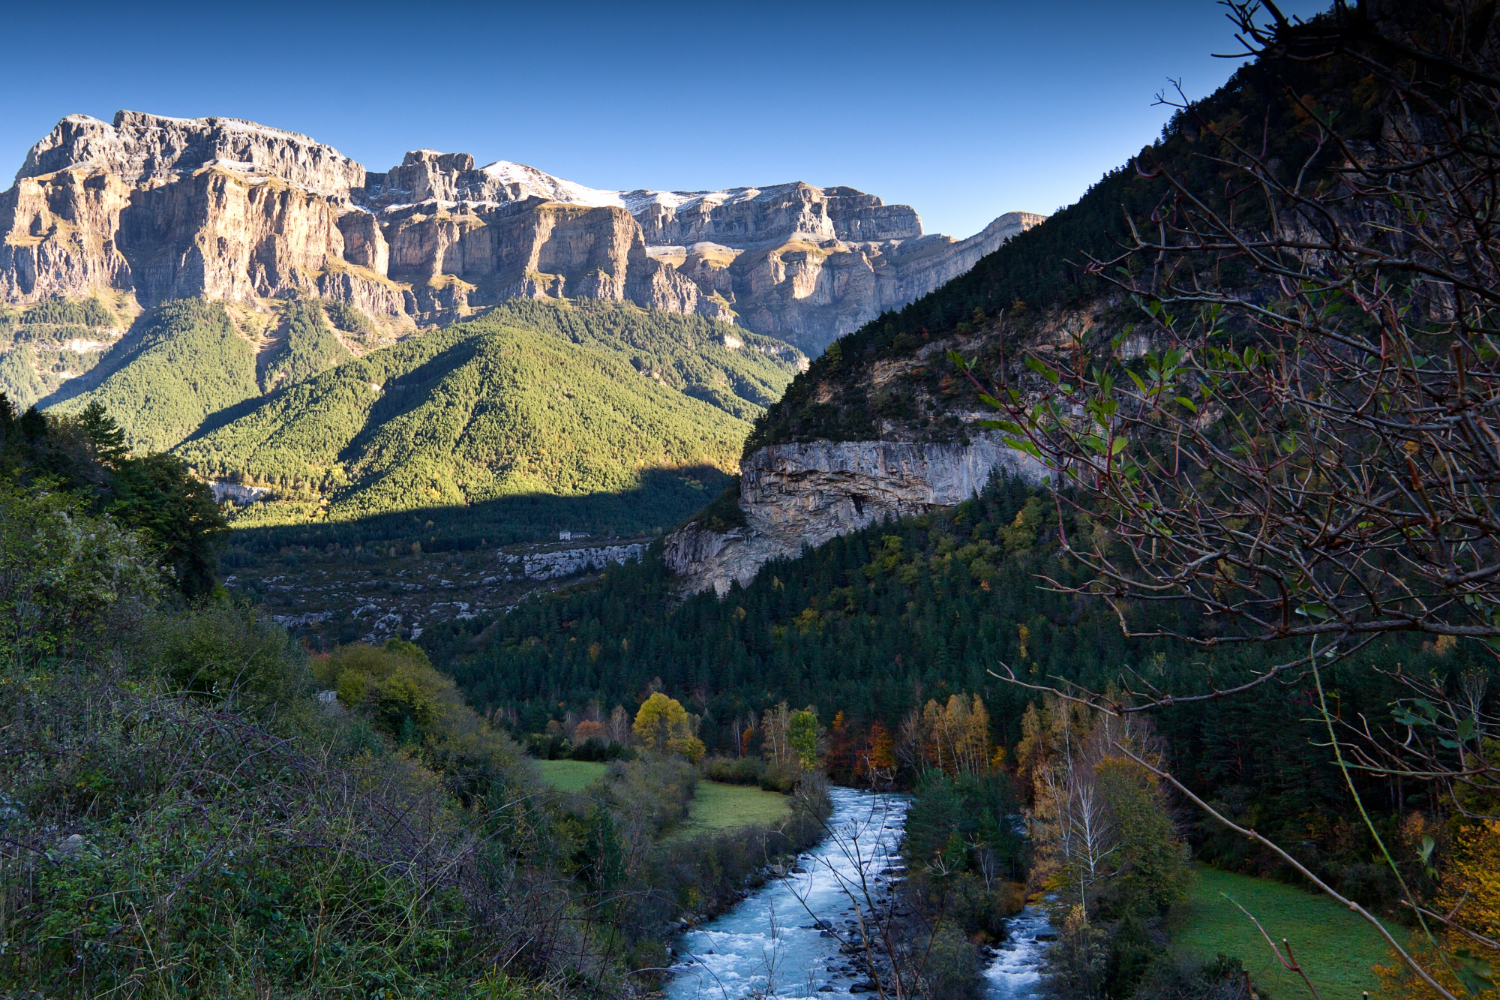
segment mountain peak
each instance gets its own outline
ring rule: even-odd
[[[243,164],[323,196],[344,197],[365,183],[364,167],[327,145],[297,133],[229,117],[177,118],[121,109],[110,124],[82,113],[64,117],[47,136],[30,148],[15,181],[82,167],[111,172],[128,186],[139,186],[189,173],[215,160]]]

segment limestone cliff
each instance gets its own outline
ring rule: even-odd
[[[307,136],[232,118],[180,119],[121,110],[110,124],[86,115],[69,115],[29,151],[16,179],[38,177],[81,167],[110,174],[128,187],[146,187],[213,164],[248,173],[276,177],[318,195],[346,199],[351,189],[364,187],[365,173],[363,166]]]
[[[820,441],[772,445],[755,451],[742,465],[739,504],[746,524],[726,532],[710,531],[693,522],[665,538],[663,558],[688,594],[713,587],[721,596],[735,583],[747,584],[769,560],[797,555],[800,551],[889,518],[918,514],[938,507],[953,506],[978,494],[996,471],[1019,475],[1039,484],[1047,479],[1047,470],[1027,455],[1006,447],[991,435],[980,435],[965,444],[880,441]]]
[[[121,215],[116,240],[131,269],[135,290],[143,305],[196,295],[233,300],[276,297],[287,293],[316,295],[316,276],[343,253],[343,237],[337,221],[338,211],[328,199],[272,178],[254,178],[217,166],[208,166],[171,184],[138,189]]]
[[[121,214],[130,203],[130,189],[115,176],[79,167],[39,177],[21,177],[14,186],[0,195],[0,299],[9,302],[29,302],[57,296],[84,294],[96,289],[132,288],[132,271],[116,243]]]
[[[962,242],[939,234],[878,242],[813,241],[802,237],[743,250],[704,241],[681,251],[679,270],[691,277],[705,294],[716,295],[746,328],[777,336],[815,355],[840,334],[854,330],[880,315],[923,296],[965,271],[1005,241],[1045,218],[1031,213],[1009,213],[993,221],[984,231]],[[670,250],[655,249],[665,259],[671,259]]]
[[[82,115],[68,116],[30,150],[12,188],[0,195],[0,301],[18,304],[120,289],[144,306],[169,298],[199,295],[254,303],[273,297],[318,295],[347,302],[394,331],[445,322],[514,296],[593,298],[733,321],[816,353],[837,337],[928,292],[1042,217],[1011,212],[968,241],[924,234],[916,211],[850,188],[795,183],[704,192],[595,190],[507,160],[477,168],[471,155],[418,149],[386,173],[375,173],[308,136],[229,118],[178,119],[121,110],[110,123]]]

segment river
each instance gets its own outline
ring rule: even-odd
[[[878,898],[903,867],[898,853],[907,805],[906,796],[833,787],[829,834],[818,846],[800,856],[787,877],[772,880],[729,911],[683,936],[678,947],[679,962],[666,986],[666,1000],[735,1000],[752,995],[794,998],[842,998],[866,992],[867,977],[854,958],[840,954],[839,933],[849,940],[855,898],[864,899],[863,883]],[[1035,938],[1049,930],[1044,914],[1029,906],[1011,922],[1011,938],[999,947],[985,969],[986,1000],[1015,1000],[1035,995],[1045,944]]]

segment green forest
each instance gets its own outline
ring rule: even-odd
[[[0,350],[12,404],[75,413],[95,402],[118,420],[130,448],[179,454],[200,475],[269,487],[270,500],[233,513],[243,552],[300,544],[388,542],[474,547],[482,538],[500,544],[551,537],[564,527],[599,534],[643,534],[669,529],[722,489],[752,421],[779,397],[806,359],[787,344],[715,321],[599,302],[507,302],[469,320],[354,358],[339,332],[361,341],[369,320],[342,304],[289,299],[265,317],[202,300],[170,301],[143,313],[90,371],[47,396],[23,353],[60,323],[76,334],[117,320],[98,300],[53,299],[8,319],[12,348]]]
[[[378,351],[276,393],[245,414],[222,414],[177,448],[178,454],[208,475],[243,474],[247,481],[289,487],[315,485],[326,492],[328,519],[338,521],[401,510],[459,505],[524,494],[573,496],[624,491],[635,485],[642,470],[707,465],[732,468],[748,424],[696,394],[712,399],[715,389],[758,412],[777,376],[789,382],[791,366],[756,354],[747,359],[705,342],[640,336],[648,345],[637,351],[604,309],[586,313],[607,336],[574,344],[560,323],[554,331],[513,325],[503,310]],[[671,373],[681,389],[650,377],[659,364]],[[274,504],[262,511],[261,520],[278,516]]]
[[[99,361],[103,351],[131,321],[128,310],[122,301],[105,302],[98,297],[80,299],[52,298],[25,308],[0,307],[0,389],[16,408],[25,409],[74,379],[89,372]]]
[[[702,715],[702,736],[711,752],[736,753],[738,731],[780,701],[813,706],[825,722],[841,714],[852,741],[870,743],[872,730],[895,734],[927,701],[977,693],[988,707],[994,741],[1012,748],[1023,739],[1023,716],[1036,695],[990,674],[1008,663],[1023,680],[1054,683],[1060,679],[1103,688],[1137,671],[1181,695],[1249,678],[1278,651],[1211,655],[1165,641],[1126,640],[1107,605],[1037,587],[1038,578],[1076,579],[1080,567],[1059,552],[1059,507],[1049,495],[1008,478],[996,481],[982,497],[941,513],[879,525],[828,543],[796,560],[769,563],[751,584],[719,600],[711,593],[677,601],[671,576],[657,559],[610,569],[597,587],[529,601],[495,621],[476,620],[425,634],[421,643],[480,709],[513,713],[520,732],[537,732],[589,704],[634,706],[641,691],[658,688],[682,698]],[[1157,729],[1200,794],[1228,801],[1266,833],[1314,840],[1330,878],[1368,902],[1392,891],[1379,866],[1370,864],[1353,825],[1339,814],[1348,792],[1316,744],[1319,723],[1309,718],[1310,688],[1304,683],[1272,686],[1251,697],[1160,714]],[[1292,876],[1275,858],[1205,824],[1196,827],[1198,856],[1237,870]],[[1395,691],[1360,661],[1339,666],[1332,678],[1343,712],[1379,712]],[[1381,650],[1417,671],[1484,669],[1476,651],[1440,651],[1416,641]],[[1382,782],[1371,790],[1394,824],[1404,809],[1422,805]],[[908,764],[900,783],[914,782],[919,773]],[[1064,514],[1063,531],[1080,530],[1071,514]]]
[[[1062,210],[933,293],[848,335],[817,359],[729,324],[604,302],[515,300],[366,351],[383,329],[346,302],[167,300],[136,314],[119,297],[61,298],[0,310],[0,995],[7,997],[585,1000],[680,995],[688,968],[712,973],[714,996],[865,994],[887,1000],[992,1000],[1014,987],[1051,1000],[1284,1000],[1288,996],[1496,1000],[1500,986],[1500,239],[1492,221],[1500,182],[1500,25],[1492,4],[1346,4],[1304,23],[1270,5],[1228,4],[1249,57],[1215,95],[1179,106],[1159,139]],[[766,564],[724,593],[688,591],[664,553],[730,558],[843,498],[863,518],[862,490],[912,490],[911,467],[785,479],[769,513],[743,460],[765,445],[820,439],[966,445],[983,435],[1013,449],[975,496],[870,523]],[[535,573],[517,543],[660,534],[640,561]],[[832,874],[836,913],[811,909],[815,848]],[[775,967],[792,940],[822,950],[807,968]],[[223,481],[265,492],[245,506],[213,499]],[[111,341],[72,360],[63,344]]]

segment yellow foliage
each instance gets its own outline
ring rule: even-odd
[[[693,762],[700,760],[706,751],[704,745],[696,736],[697,718],[688,714],[680,702],[656,691],[642,705],[635,718],[632,729],[636,744],[659,754],[670,754],[682,756]]]
[[[951,775],[984,773],[991,765],[992,754],[989,733],[990,722],[986,707],[979,695],[973,695],[971,700],[957,694],[950,696],[945,708],[930,700],[924,708],[920,720],[923,757],[927,766]]]
[[[421,649],[413,644],[393,639],[381,647],[358,644],[340,647],[314,664],[314,675],[319,682],[333,689],[344,706],[369,716],[377,727],[393,735],[398,734],[406,721],[410,720],[425,733],[466,709],[452,679],[435,670]]]
[[[1447,915],[1458,926],[1492,941],[1500,937],[1500,822],[1487,820],[1464,823],[1457,830],[1430,909]],[[1426,942],[1412,949],[1413,955],[1430,975],[1457,997],[1469,994],[1461,977],[1487,971],[1479,962],[1491,962],[1500,967],[1500,956],[1453,929],[1437,935],[1437,948]],[[1416,975],[1394,952],[1389,966],[1376,966],[1386,994],[1414,1000],[1435,1000],[1441,995]],[[1490,987],[1469,995],[1488,998],[1500,997],[1500,988]],[[1469,979],[1475,985],[1482,981]]]

